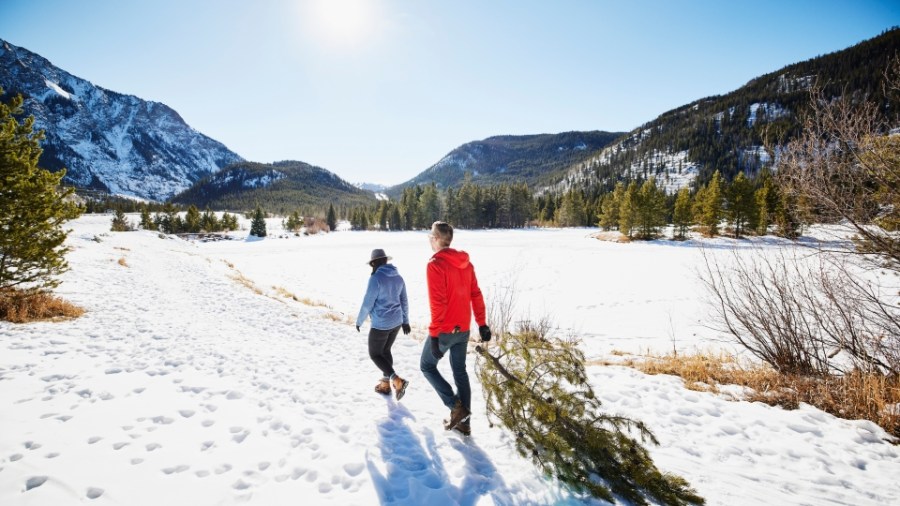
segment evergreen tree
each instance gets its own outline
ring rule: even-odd
[[[638,231],[638,236],[643,239],[650,239],[654,237],[658,234],[659,228],[666,224],[666,199],[665,192],[656,185],[655,177],[649,177],[642,185],[637,194],[635,214],[635,226]]]
[[[237,230],[238,226],[237,215],[229,214],[227,211],[223,213],[221,220],[221,226],[223,230],[230,231]]]
[[[606,230],[610,230],[619,226],[619,211],[621,206],[621,202],[624,197],[625,191],[625,185],[621,182],[617,182],[614,190],[604,196],[601,202],[601,211],[599,219],[599,226]]]
[[[220,221],[215,214],[207,207],[205,211],[202,215],[200,219],[200,230],[207,232],[218,232],[222,227]]]
[[[304,224],[304,220],[300,216],[299,211],[295,211],[284,221],[283,226],[285,229],[295,233],[298,233]]]
[[[745,233],[747,228],[755,230],[758,218],[758,214],[753,185],[745,176],[742,170],[737,174],[726,192],[726,215],[734,230],[734,238],[740,237]]]
[[[37,166],[41,151],[40,142],[44,137],[42,131],[33,132],[34,119],[31,115],[20,122],[15,118],[22,114],[22,96],[16,96],[6,103],[0,102],[0,191],[0,276],[0,290],[23,288],[36,291],[55,288],[60,282],[54,278],[69,268],[64,256],[70,250],[62,245],[68,233],[61,228],[63,223],[79,216],[82,210],[67,198],[73,190],[59,190],[59,184],[65,174],[65,170],[52,173]]]
[[[336,215],[333,204],[329,204],[329,207],[326,218],[326,222],[328,226],[330,231],[335,231],[337,227],[337,220]]]
[[[395,231],[402,230],[402,220],[399,206],[393,205],[391,210],[390,221],[390,230]]]
[[[723,216],[723,203],[722,180],[719,171],[717,170],[704,190],[703,199],[700,203],[700,215],[697,220],[700,224],[704,226],[708,235],[715,238],[719,233],[719,226]]]
[[[759,236],[768,234],[769,225],[773,222],[777,204],[778,195],[775,187],[775,182],[768,170],[764,169],[760,174],[759,178],[760,184],[755,194],[755,198],[758,215],[757,220],[756,232]]]
[[[636,217],[637,197],[638,189],[636,181],[631,181],[624,192],[620,201],[619,216],[619,231],[628,237],[632,237],[633,228]]]
[[[114,211],[114,216],[111,221],[111,231],[116,232],[122,232],[135,230],[121,209]]]
[[[551,339],[531,329],[517,334],[498,336],[494,355],[479,345],[476,350],[482,358],[477,369],[491,421],[502,425],[515,435],[515,446],[520,455],[528,457],[546,474],[554,476],[577,491],[614,503],[615,495],[635,505],[647,505],[649,498],[660,504],[675,505],[704,504],[703,500],[684,479],[658,470],[645,447],[630,434],[637,434],[643,442],[659,443],[642,422],[602,412],[601,403],[591,388],[584,366],[584,357],[576,342]]]
[[[201,226],[201,216],[197,207],[193,205],[190,205],[186,213],[184,220],[184,231],[190,233],[199,233]]]
[[[156,227],[150,213],[149,209],[146,205],[142,205],[140,212],[140,228],[147,230],[155,230]]]
[[[692,209],[692,204],[690,196],[690,190],[687,188],[681,188],[677,195],[674,208],[673,223],[675,231],[675,238],[680,239],[685,239],[687,230],[694,223]]]
[[[257,206],[251,222],[250,235],[262,238],[262,237],[266,237],[267,233],[264,213],[258,205]]]

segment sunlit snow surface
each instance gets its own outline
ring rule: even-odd
[[[481,389],[473,373],[473,436],[466,439],[442,429],[447,412],[417,368],[428,317],[424,271],[430,252],[426,233],[343,232],[317,236],[280,238],[280,219],[270,219],[268,238],[214,243],[194,243],[146,232],[108,233],[110,216],[86,216],[72,223],[70,265],[58,294],[88,310],[75,321],[21,325],[0,323],[0,504],[262,504],[591,504],[540,474],[514,450],[511,434],[486,422]],[[650,451],[662,470],[684,476],[712,505],[900,504],[900,451],[870,422],[840,420],[808,406],[792,411],[686,390],[678,377],[645,375],[629,368],[590,366],[589,378],[607,410],[643,420],[662,443]],[[615,244],[590,238],[596,229],[458,232],[453,245],[470,253],[489,304],[507,286],[515,286],[518,318],[547,316],[565,333],[580,336],[589,359],[610,357],[613,350],[632,352],[704,349],[730,346],[704,324],[708,314],[695,273],[703,264],[700,243],[715,257],[753,244],[773,252],[786,244],[772,239]],[[384,248],[407,281],[414,334],[399,337],[394,347],[395,369],[412,383],[399,404],[372,391],[380,374],[368,358],[365,335],[351,326],[370,272],[366,263],[372,248]]]

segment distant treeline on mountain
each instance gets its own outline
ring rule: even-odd
[[[202,209],[245,211],[255,209],[258,205],[267,211],[285,215],[295,211],[310,215],[320,214],[334,202],[339,202],[345,205],[372,205],[376,202],[373,194],[355,187],[327,170],[298,161],[284,161],[271,164],[241,162],[230,166],[215,174],[205,177],[188,189],[172,198],[172,202],[185,205],[192,204]]]
[[[540,187],[559,179],[567,168],[620,137],[623,133],[594,131],[514,136],[497,136],[465,144],[453,150],[427,170],[405,183],[392,187],[384,192],[397,199],[404,189],[419,184],[435,183],[441,189],[461,186],[467,176],[476,184],[491,185],[502,183],[514,184],[525,183],[532,187]]]
[[[887,120],[896,120],[900,114],[900,102],[884,93],[885,73],[890,60],[900,53],[900,28],[894,28],[876,37],[849,48],[788,66],[752,80],[739,89],[724,95],[704,98],[665,113],[640,127],[576,165],[556,188],[601,186],[601,192],[611,191],[617,181],[644,180],[653,175],[661,182],[674,181],[667,186],[671,192],[688,183],[695,188],[707,182],[716,170],[727,180],[731,180],[739,171],[754,175],[763,166],[772,166],[779,148],[800,134],[800,123],[810,105],[810,90],[820,88],[827,98],[847,95],[877,102]]]

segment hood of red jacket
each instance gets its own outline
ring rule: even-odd
[[[450,248],[444,248],[433,255],[433,259],[439,259],[447,262],[451,265],[459,269],[465,269],[469,264],[469,257],[468,253]]]

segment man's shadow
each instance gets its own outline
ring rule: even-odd
[[[387,403],[388,416],[377,423],[378,444],[384,463],[384,474],[375,464],[367,452],[367,466],[382,505],[443,505],[447,504],[474,505],[481,496],[490,495],[494,504],[503,505],[522,504],[513,500],[502,478],[486,454],[471,437],[463,439],[457,434],[450,435],[450,446],[461,453],[466,463],[463,480],[459,485],[453,485],[438,452],[433,431],[426,429],[425,447],[405,420],[415,421],[414,415],[404,406],[388,398]]]

